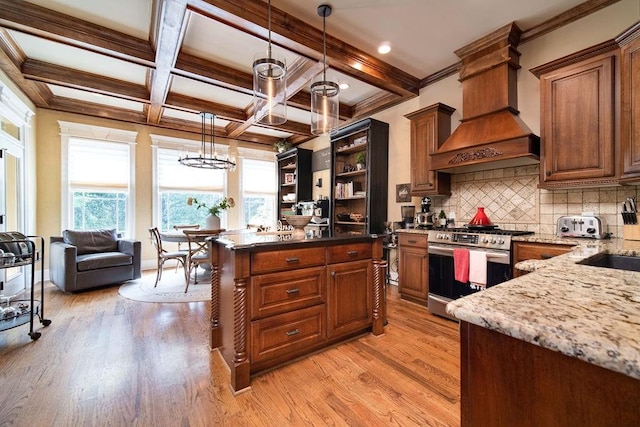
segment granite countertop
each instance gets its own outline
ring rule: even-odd
[[[608,253],[640,257],[640,241],[575,239],[576,246],[571,252],[546,260],[536,262],[535,271],[483,291],[455,300],[447,305],[447,311],[461,320],[502,333],[635,378],[640,380],[640,272],[627,271],[581,265],[575,263],[598,253]],[[519,236],[517,240],[536,241],[550,243],[559,239],[554,236]],[[559,241],[564,245],[571,240],[563,238]]]
[[[330,243],[330,244],[368,242],[379,237],[374,234],[352,235],[342,235],[334,237],[309,237],[302,233],[289,232],[281,233],[269,232],[265,233],[253,232],[248,232],[243,230],[243,232],[231,233],[223,233],[213,240],[232,250],[241,250],[263,248],[261,249],[287,247],[319,246]]]

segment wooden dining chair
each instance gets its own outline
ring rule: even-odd
[[[154,287],[156,287],[158,282],[161,278],[164,264],[166,260],[175,260],[183,266],[186,285],[188,286],[189,280],[188,261],[189,251],[167,251],[163,249],[161,237],[157,227],[149,228],[149,230],[153,244],[156,249],[157,257],[157,272]]]
[[[175,224],[174,226],[173,224],[173,229],[177,231],[181,231],[186,229],[189,230],[196,230],[200,229],[200,225],[198,224]],[[178,242],[178,250],[182,250],[182,242]]]
[[[202,264],[207,264],[210,262],[210,258],[206,240],[204,240],[208,237],[217,235],[224,231],[224,229],[214,230],[188,230],[186,229],[182,231],[186,235],[188,244],[187,272],[187,277],[190,278],[192,270],[194,273],[194,284],[197,284],[198,274],[198,267]],[[188,290],[189,282],[188,280],[185,289],[185,294]]]

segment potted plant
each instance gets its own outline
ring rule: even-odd
[[[196,198],[190,197],[187,200],[187,205],[192,206],[196,206],[197,209],[203,208],[209,212],[209,214],[206,219],[206,229],[213,230],[220,229],[220,219],[218,215],[222,209],[223,210],[236,206],[235,205],[234,199],[225,197],[217,203],[207,207],[206,203],[198,201]]]
[[[356,164],[357,170],[363,170],[365,167],[365,153],[363,152],[359,152],[356,156]]]
[[[280,140],[276,142],[275,141],[274,145],[274,149],[280,153],[286,151],[292,147],[292,143],[286,140]]]

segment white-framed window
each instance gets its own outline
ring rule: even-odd
[[[225,171],[194,168],[182,165],[177,161],[182,151],[175,148],[156,147],[155,165],[156,173],[157,220],[158,228],[162,231],[170,230],[174,225],[189,224],[198,224],[204,228],[207,211],[187,205],[187,199],[191,197],[210,206],[220,201],[225,195],[226,176]],[[221,226],[225,228],[227,211],[222,211],[219,215],[221,219]]]
[[[197,152],[201,142],[151,134],[154,163],[153,169],[154,193],[153,191],[154,223],[163,231],[170,230],[174,225],[185,224],[199,224],[204,227],[207,211],[186,205],[187,197],[194,197],[209,206],[224,197],[232,197],[236,203],[235,207],[221,212],[221,227],[227,229],[244,228],[248,224],[258,224],[270,225],[275,222],[276,176],[275,172],[276,158],[273,152],[242,147],[235,148],[216,143],[217,154],[224,155],[231,151],[235,156],[238,163],[235,171],[200,169],[181,165],[177,159],[187,151]],[[260,222],[251,222],[252,218]]]
[[[135,164],[135,144],[136,132],[59,121],[62,139],[62,229],[83,230],[105,228],[114,228],[123,236],[133,236],[135,227],[135,202],[134,198]]]
[[[275,161],[263,160],[248,158],[242,158],[242,189],[243,195],[242,199],[243,221],[244,225],[250,224],[255,225],[273,225],[276,218],[276,199],[277,195],[276,172],[276,165]]]

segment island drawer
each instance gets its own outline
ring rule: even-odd
[[[325,341],[326,332],[326,304],[322,304],[251,322],[251,362],[256,364],[273,359],[278,359],[298,353],[305,353],[311,347]]]
[[[325,264],[325,249],[322,247],[314,247],[312,248],[304,248],[262,252],[256,252],[251,255],[251,275],[266,273],[304,268],[323,265]]]
[[[428,236],[423,234],[403,233],[398,233],[398,244],[402,246],[410,246],[414,247],[427,248],[428,240]]]
[[[326,271],[324,266],[256,276],[252,278],[251,294],[250,299],[252,306],[251,316],[253,320],[272,315],[279,314],[326,302]]]
[[[357,243],[359,244],[336,245],[327,248],[327,263],[331,264],[366,259],[370,259],[372,256],[372,245],[369,243]]]

